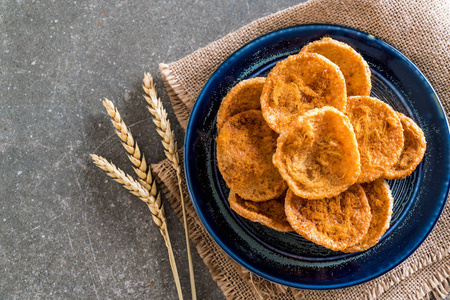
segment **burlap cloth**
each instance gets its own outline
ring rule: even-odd
[[[319,23],[341,25],[357,29],[371,34],[389,43],[406,55],[425,75],[430,81],[448,112],[450,103],[450,2],[446,0],[420,1],[402,0],[396,1],[368,0],[364,1],[346,0],[313,0],[304,4],[293,7],[255,21],[240,29],[174,63],[159,66],[176,114],[182,127],[186,128],[190,112],[196,99],[205,83],[219,65],[231,54],[243,45],[260,36],[275,30],[300,24]],[[251,273],[238,265],[221,250],[208,234],[200,222],[190,201],[186,187],[184,185],[188,206],[189,228],[192,240],[214,279],[228,299],[414,299],[429,298],[432,294],[439,299],[444,298],[450,292],[450,205],[448,204],[435,228],[418,250],[399,266],[382,276],[364,284],[340,290],[324,291],[299,290],[285,287],[267,281]],[[162,184],[165,195],[180,217],[180,205],[175,172],[168,161],[164,161],[152,167]]]

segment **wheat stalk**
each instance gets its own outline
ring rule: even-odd
[[[179,159],[177,143],[175,137],[174,133],[171,129],[171,126],[167,116],[167,113],[163,106],[161,100],[157,96],[156,88],[153,82],[152,76],[147,72],[144,77],[144,83],[143,88],[146,94],[144,97],[147,102],[150,106],[147,107],[150,113],[154,116],[153,121],[157,127],[156,130],[162,139],[162,143],[165,149],[165,153],[168,159],[172,162],[177,173],[181,171],[181,168],[179,164]]]
[[[144,98],[150,106],[147,107],[149,111],[153,116],[153,121],[157,127],[157,133],[161,136],[163,145],[165,149],[165,156],[172,162],[173,166],[176,171],[182,208],[183,220],[185,231],[186,243],[188,258],[192,299],[196,300],[196,294],[194,274],[189,238],[189,233],[187,221],[184,196],[181,185],[181,168],[179,160],[178,148],[174,133],[171,129],[170,123],[167,117],[167,114],[160,99],[157,96],[156,88],[154,84],[153,79],[150,73],[144,74],[143,87],[145,93]]]
[[[143,187],[140,183],[108,161],[104,158],[91,153],[91,156],[94,162],[98,167],[107,172],[107,175],[111,177],[134,195],[138,197],[146,203],[152,215],[152,218],[154,222],[158,227],[168,249],[169,259],[174,278],[179,299],[183,299],[182,294],[181,285],[174,256],[173,249],[170,241],[164,208],[161,199],[160,194],[157,190],[156,183],[153,179],[150,183],[151,188],[149,190]]]
[[[108,113],[111,118],[111,122],[115,128],[115,132],[120,139],[124,148],[128,153],[128,157],[134,166],[133,168],[135,172],[139,177],[139,181],[147,190],[151,189],[152,182],[153,180],[152,176],[151,171],[146,162],[144,154],[142,156],[138,145],[135,141],[130,131],[121,117],[119,112],[115,107],[113,103],[104,97],[103,104]]]

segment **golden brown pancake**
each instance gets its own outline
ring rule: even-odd
[[[292,55],[277,64],[270,72],[267,77],[261,97],[261,108],[264,118],[272,129],[279,133],[284,131],[294,119],[311,109],[318,108],[325,106],[332,106],[341,111],[345,111],[346,105],[346,89],[344,77],[338,66],[323,56],[315,53],[301,53],[296,55]]]
[[[358,143],[358,147],[361,158],[361,174],[357,181],[359,183],[369,182],[379,178],[396,163],[400,156],[404,144],[403,131],[400,119],[394,110],[388,105],[375,98],[366,96],[354,96],[348,97],[347,114],[353,127]]]
[[[353,49],[353,48],[346,44],[328,37],[325,37],[320,40],[311,43],[302,48],[301,52],[317,53],[324,56],[337,65],[343,74],[345,79],[348,97],[358,95],[369,96],[371,89],[371,72],[367,63],[360,54]]]
[[[285,209],[288,222],[296,232],[305,238],[315,243],[336,251],[340,251],[353,246],[359,242],[368,231],[372,216],[367,198],[361,186],[357,184],[350,187],[349,189],[335,197],[317,200],[311,200],[298,197],[289,189],[287,193],[285,205]]]
[[[357,252],[366,250],[377,244],[380,238],[382,237],[389,227],[391,218],[394,199],[393,198],[389,186],[385,180],[380,178],[373,182],[367,183],[361,185],[365,191],[371,211],[372,217],[368,231],[363,237],[362,240],[355,245],[351,247],[344,249],[343,252]]]
[[[265,122],[260,111],[254,110],[250,110],[238,114],[230,118],[223,126],[216,140],[217,144],[217,157],[218,167],[228,187],[246,200],[257,201],[264,201],[273,199],[278,197],[286,190],[287,186],[272,162],[272,157],[275,152],[277,135]]]
[[[342,113],[331,107],[325,107],[318,109],[310,110],[293,122],[278,138],[276,152],[272,160],[293,193],[300,197],[308,199],[321,199],[335,196],[342,192],[355,183],[360,174],[360,160],[357,143],[349,119]]]
[[[257,222],[268,227],[281,232],[288,232],[293,230],[286,218],[285,211],[285,192],[279,198],[262,202],[257,202],[245,200],[231,190],[228,199],[231,209],[244,218],[254,222]]]
[[[239,113],[249,110],[260,110],[261,106],[260,102],[260,98],[265,81],[265,77],[257,77],[250,79],[241,81],[231,89],[228,93],[223,99],[217,115],[217,128],[218,133],[226,121],[231,117]]]
[[[411,174],[423,159],[426,149],[426,142],[424,134],[420,127],[411,119],[401,113],[397,112],[401,122],[403,130],[404,142],[404,146],[400,156],[394,166],[386,170],[384,174],[384,178],[389,179],[401,179]]]

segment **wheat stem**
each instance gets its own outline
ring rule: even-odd
[[[128,157],[134,166],[133,168],[135,172],[139,177],[139,181],[147,190],[151,189],[153,180],[152,176],[151,171],[146,162],[145,157],[143,153],[142,154],[137,143],[134,139],[130,131],[121,117],[120,114],[111,101],[104,97],[103,104],[108,113],[111,118],[111,121],[115,129],[115,132],[120,139],[124,148],[128,153]]]
[[[174,132],[171,128],[166,112],[161,101],[157,96],[156,88],[150,73],[144,74],[143,87],[145,93],[144,98],[150,106],[147,107],[149,111],[153,116],[153,121],[157,127],[157,132],[161,137],[166,156],[172,163],[177,174],[178,184],[181,201],[182,210],[186,241],[190,279],[192,300],[197,300],[196,293],[194,272],[191,253],[189,236],[184,197],[181,184],[181,169],[179,159],[178,148]]]
[[[130,175],[126,174],[120,169],[113,164],[109,162],[104,158],[91,153],[91,156],[94,162],[98,167],[107,172],[107,175],[111,177],[134,195],[138,197],[146,203],[152,215],[152,218],[154,222],[158,227],[168,249],[169,259],[174,278],[179,299],[183,299],[180,281],[175,260],[172,246],[170,241],[164,209],[161,199],[160,194],[157,190],[156,181],[152,181],[150,190],[148,190],[142,186],[139,182],[133,179]]]

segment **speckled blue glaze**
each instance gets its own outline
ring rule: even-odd
[[[421,72],[401,53],[386,43],[368,34],[348,28],[328,25],[304,25],[279,30],[254,40],[237,51],[226,60],[209,79],[197,100],[190,117],[185,140],[185,170],[189,191],[199,218],[211,236],[224,251],[237,262],[254,273],[269,280],[285,285],[305,289],[337,289],[359,284],[377,277],[392,269],[414,252],[432,230],[442,211],[448,194],[450,173],[449,128],[442,106],[432,87]],[[265,76],[278,61],[298,52],[306,43],[327,36],[346,42],[358,51],[370,65],[372,73],[372,95],[390,104],[397,110],[413,118],[425,132],[428,145],[424,160],[414,173],[405,179],[389,181],[395,200],[391,227],[376,246],[364,252],[349,254],[331,251],[307,241],[295,233],[280,233],[244,219],[232,212],[227,202],[228,190],[217,168],[215,157],[216,115],[222,99],[230,88],[240,80],[256,76]]]

